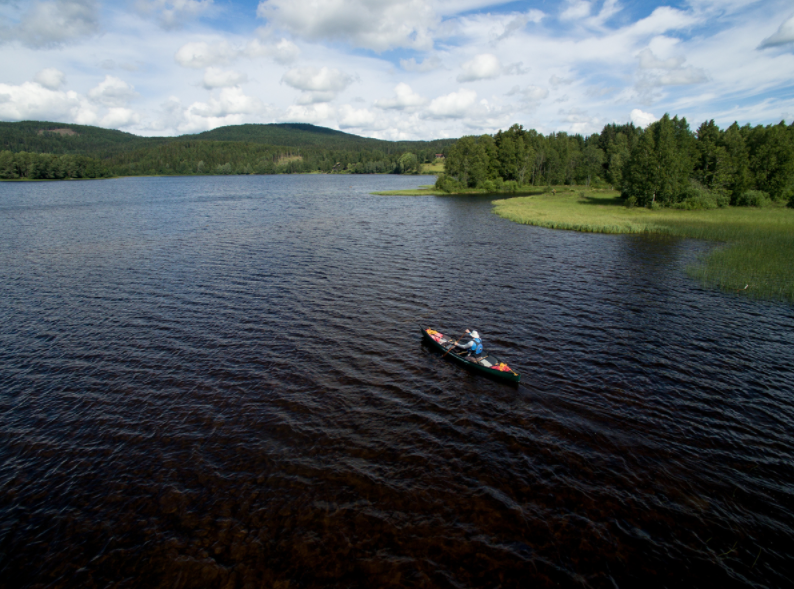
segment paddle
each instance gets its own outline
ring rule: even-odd
[[[458,341],[467,335],[468,334],[464,334],[457,339],[442,357],[443,358],[451,352],[454,348]]]

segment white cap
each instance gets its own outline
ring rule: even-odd
[[[470,335],[471,335],[472,338],[480,338],[479,333],[475,330],[473,330]]]

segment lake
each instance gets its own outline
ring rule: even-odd
[[[492,214],[489,197],[382,197],[371,191],[412,188],[433,181],[429,177],[312,175],[133,178],[94,182],[0,183],[0,587],[333,587],[722,586],[782,587],[790,583],[794,548],[794,307],[703,288],[684,271],[716,245],[661,237],[574,233],[513,224]],[[479,330],[486,346],[523,375],[520,387],[506,385],[466,371],[423,344],[418,324],[458,336],[466,327]]]

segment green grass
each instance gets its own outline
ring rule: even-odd
[[[721,209],[698,211],[667,209],[626,208],[615,191],[602,191],[578,187],[557,187],[558,195],[539,192],[535,195],[494,201],[494,212],[502,217],[515,222],[557,229],[606,233],[652,233],[722,242],[724,246],[716,248],[697,265],[689,268],[688,272],[704,284],[732,292],[750,286],[744,293],[757,298],[794,302],[794,210],[775,205],[767,208],[731,207]]]
[[[420,169],[420,174],[438,175],[444,173],[444,161],[427,164],[421,164]]]
[[[415,189],[384,191],[373,192],[374,195],[391,196],[443,196],[448,193],[435,189],[434,185],[427,185],[425,186],[421,186]]]

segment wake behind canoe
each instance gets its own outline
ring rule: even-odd
[[[520,383],[520,374],[515,372],[494,354],[486,353],[480,358],[467,358],[449,350],[454,344],[455,340],[431,328],[420,328],[424,339],[432,348],[445,354],[444,357],[484,375],[503,381],[515,383]]]

